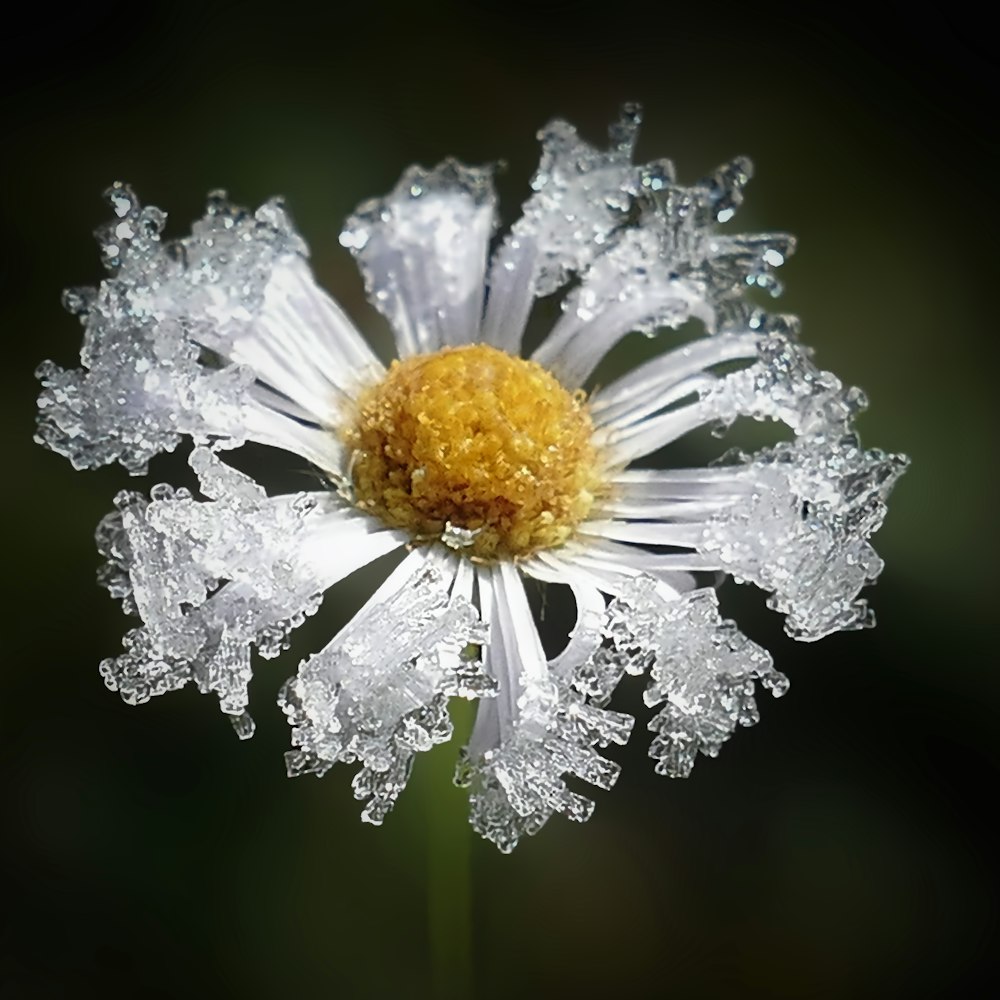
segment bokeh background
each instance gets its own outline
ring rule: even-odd
[[[183,9],[111,4],[89,13],[35,14],[8,28],[0,118],[3,135],[2,253],[5,675],[1,690],[4,895],[0,990],[3,997],[126,996],[352,997],[719,996],[825,997],[954,995],[990,973],[997,928],[995,833],[984,812],[996,796],[996,671],[992,658],[995,539],[995,153],[995,94],[984,32],[959,6],[943,5],[928,22],[900,4],[836,18],[760,5],[538,4],[531,8],[431,3],[309,6],[205,3]],[[83,474],[31,443],[38,360],[75,364],[80,329],[59,307],[60,288],[101,278],[89,231],[107,216],[99,192],[118,177],[170,212],[175,236],[200,212],[205,191],[223,185],[243,204],[285,194],[323,282],[383,347],[389,341],[336,234],[355,203],[388,190],[408,163],[507,161],[500,183],[506,221],[514,216],[536,161],[535,131],[553,115],[566,116],[597,142],[623,99],[645,104],[640,160],[670,155],[688,181],[742,152],[758,167],[739,228],[791,230],[801,242],[786,270],[783,308],[799,314],[821,364],[867,390],[874,404],[859,426],[866,444],[909,453],[913,460],[876,542],[888,566],[872,594],[880,627],[803,646],[788,640],[757,594],[727,586],[726,607],[792,678],[791,693],[683,783],[655,777],[640,737],[619,756],[626,770],[585,828],[558,819],[506,858],[470,833],[463,794],[448,783],[456,746],[425,755],[395,813],[380,830],[361,825],[346,770],[290,782],[282,771],[288,729],[273,701],[282,679],[360,604],[380,568],[340,586],[285,659],[261,665],[251,689],[259,735],[240,745],[211,702],[187,691],[134,710],[103,689],[96,663],[118,650],[125,620],[94,582],[93,526],[130,479],[118,468]],[[304,488],[303,472],[262,451],[245,460],[280,488]],[[149,481],[190,482],[183,455],[157,459]],[[718,453],[710,438],[690,443],[692,461]],[[638,688],[624,691],[622,705],[638,705]]]

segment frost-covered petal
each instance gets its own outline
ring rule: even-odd
[[[406,171],[390,195],[363,203],[345,225],[340,242],[352,251],[362,272],[370,301],[390,320],[400,357],[405,357],[478,340],[483,307],[488,246],[493,231],[496,200],[492,182],[492,168],[471,168],[450,159],[429,171],[415,166]]]
[[[596,656],[628,664],[637,662],[649,671],[649,683],[643,698],[649,707],[663,706],[649,723],[649,729],[656,734],[649,751],[659,773],[675,777],[688,777],[698,753],[714,757],[739,725],[753,725],[759,718],[754,697],[756,681],[761,683],[777,697],[787,690],[788,680],[775,670],[769,653],[742,635],[732,622],[721,620],[714,590],[698,590],[679,598],[663,591],[651,578],[641,577],[609,605],[607,627],[611,645]]]
[[[644,228],[627,230],[614,238],[612,245],[597,257],[583,275],[579,286],[571,291],[564,302],[562,315],[548,336],[532,356],[535,361],[552,371],[567,387],[578,387],[585,382],[603,356],[625,335],[634,331],[651,333],[662,327],[678,328],[693,317],[699,319],[710,329],[714,327],[714,313],[702,287],[689,280],[678,278],[674,260],[664,256],[659,232]]]
[[[380,825],[405,786],[415,754],[451,738],[452,728],[446,705],[449,695],[471,698],[494,694],[493,686],[480,667],[461,655],[468,645],[485,643],[488,634],[473,605],[456,591],[457,559],[445,561],[428,558],[423,549],[412,552],[346,627],[319,653],[305,660],[278,698],[292,728],[293,750],[285,755],[289,775],[324,774],[334,763],[359,761],[362,766],[354,780],[355,797],[366,800],[362,819]]]
[[[861,391],[843,385],[837,377],[816,367],[808,349],[776,331],[756,338],[751,332],[718,337],[719,351],[697,344],[673,353],[671,362],[646,364],[636,377],[626,376],[604,389],[595,402],[595,438],[608,469],[616,470],[704,425],[729,425],[739,417],[783,422],[797,434],[810,434],[832,429],[843,431],[867,403]],[[709,370],[715,365],[742,359],[749,362],[751,346],[757,357],[740,370],[718,377]],[[691,374],[695,363],[707,365],[699,374]]]
[[[562,120],[553,121],[538,133],[542,146],[541,162],[531,182],[534,193],[522,206],[522,215],[491,259],[488,279],[489,293],[483,325],[483,342],[517,354],[533,300],[556,291],[574,274],[585,269],[606,244],[611,233],[625,222],[632,198],[639,188],[639,168],[632,165],[632,153],[641,117],[637,105],[626,105],[618,122],[610,129],[610,149],[600,150],[581,139],[573,126]]]
[[[815,435],[767,449],[730,468],[745,481],[744,495],[716,512],[707,523],[700,549],[713,557],[739,581],[750,581],[770,592],[769,606],[787,615],[786,629],[795,639],[814,640],[838,630],[862,628],[874,623],[866,601],[858,598],[858,591],[875,580],[884,565],[868,540],[885,518],[887,496],[908,463],[902,456],[862,450],[855,435]]]
[[[315,423],[330,423],[359,385],[382,368],[338,307],[314,285],[305,262],[306,248],[276,200],[251,213],[231,205],[219,194],[210,199],[208,212],[185,239],[164,243],[160,237],[166,215],[154,207],[142,208],[128,187],[117,185],[109,193],[117,218],[97,232],[110,275],[98,288],[68,291],[63,301],[85,326],[80,370],[64,370],[48,361],[38,369],[42,384],[37,440],[84,469],[118,461],[134,474],[141,474],[152,455],[175,448],[183,435],[234,446],[249,438],[262,439],[259,425],[282,427],[305,416]]]
[[[714,231],[717,220],[730,218],[750,175],[749,161],[741,160],[721,168],[712,177],[689,188],[674,184],[672,169],[658,163],[643,169],[640,191],[627,227],[615,233],[582,275],[580,285],[565,298],[563,316],[533,357],[573,387],[584,383],[605,353],[630,331],[652,333],[663,326],[677,328],[695,317],[710,331],[744,328],[754,310],[745,298],[748,287],[762,287],[775,294],[781,290],[772,273],[794,249],[794,240],[785,234],[747,234],[723,236]]]
[[[238,719],[246,711],[251,646],[265,656],[276,656],[287,644],[288,633],[317,609],[323,592],[337,580],[404,542],[404,537],[359,514],[331,506],[328,494],[302,494],[270,498],[248,477],[221,463],[211,451],[198,447],[190,457],[207,500],[198,502],[185,490],[154,486],[150,501],[136,493],[120,493],[116,511],[99,525],[98,545],[110,560],[101,580],[143,623],[125,637],[126,653],[103,662],[100,669],[107,685],[132,705],[194,681],[202,692],[216,692],[223,712]]]
[[[573,677],[560,676],[547,663],[520,579],[512,564],[501,563],[477,570],[480,604],[484,620],[489,622],[491,639],[485,650],[485,669],[498,683],[498,698],[480,704],[473,733],[460,765],[457,781],[469,785],[472,826],[504,852],[510,852],[522,836],[536,833],[557,812],[579,822],[589,818],[594,803],[567,787],[564,776],[571,775],[607,790],[617,779],[619,766],[595,753],[594,747],[627,741],[633,719],[589,704],[587,698],[573,687]]]

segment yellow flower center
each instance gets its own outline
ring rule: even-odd
[[[356,504],[394,527],[406,529],[418,539],[444,537],[471,556],[486,560],[523,555],[562,544],[587,515],[602,484],[597,472],[596,450],[591,442],[592,424],[582,391],[572,395],[543,367],[484,344],[454,347],[394,362],[383,380],[362,393],[352,424],[342,429],[342,437],[353,450],[352,473]]]

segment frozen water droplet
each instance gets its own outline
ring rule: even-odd
[[[246,711],[237,716],[233,715],[229,716],[230,721],[237,736],[241,740],[246,740],[252,738],[255,732],[255,724],[252,718]]]

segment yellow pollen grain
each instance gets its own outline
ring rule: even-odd
[[[448,524],[475,532],[466,554],[486,560],[524,555],[565,542],[588,513],[600,487],[591,421],[582,391],[572,395],[543,367],[484,344],[448,348],[394,362],[382,382],[368,389],[359,400],[353,422],[340,432],[353,454],[351,465],[356,504],[394,527],[406,529],[417,539],[440,537]]]

